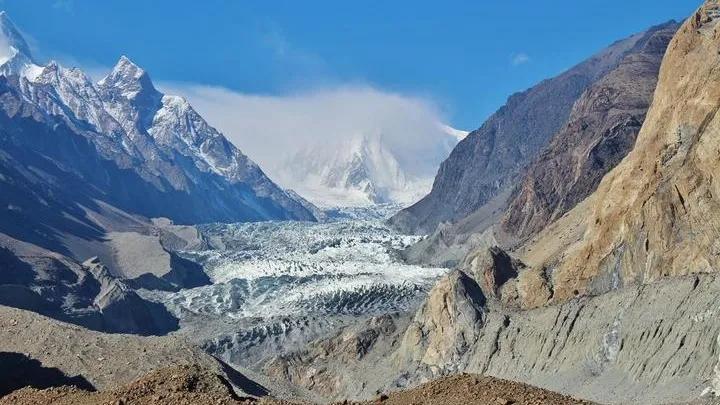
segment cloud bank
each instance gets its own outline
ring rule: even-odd
[[[437,143],[440,136],[447,136],[440,123],[444,122],[443,114],[435,104],[425,99],[388,92],[367,86],[343,86],[280,96],[267,96],[238,93],[224,88],[189,84],[161,83],[158,87],[168,94],[183,95],[205,119],[219,130],[272,176],[289,157],[305,148],[320,145],[331,150],[350,138],[361,136],[380,136],[383,142],[393,153],[402,167],[417,176],[434,176],[438,163],[446,156],[438,156]]]

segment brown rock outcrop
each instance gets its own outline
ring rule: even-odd
[[[540,405],[548,404],[559,405],[582,404],[591,404],[591,402],[580,400],[574,398],[520,383],[484,376],[462,374],[432,381],[413,389],[381,395],[374,401],[367,403],[393,405],[441,404],[446,405]]]
[[[511,256],[506,252],[498,247],[492,247],[488,249],[482,249],[469,255],[461,267],[465,272],[473,277],[480,285],[485,294],[488,296],[496,298],[500,296],[500,292],[505,283],[517,277],[519,273],[525,266],[519,261]]]
[[[641,45],[638,50],[625,57],[616,68],[585,91],[574,106],[567,124],[552,139],[549,145],[525,171],[523,179],[511,198],[501,224],[503,230],[513,236],[522,240],[537,233],[585,198],[595,190],[605,174],[617,165],[633,147],[652,100],[662,59],[670,41],[680,25],[673,22],[650,30],[651,34]]]
[[[720,43],[720,1],[708,0],[681,28],[670,44],[661,69],[654,100],[634,148],[627,158],[605,177],[593,197],[594,204],[588,209],[587,226],[583,238],[564,252],[552,276],[554,288],[553,301],[563,301],[578,294],[598,294],[625,285],[648,282],[664,277],[703,272],[715,272],[720,266],[720,152],[720,115],[720,60],[716,54]]]
[[[476,342],[478,331],[484,322],[486,298],[475,280],[461,271],[454,271],[440,280],[431,291],[426,301],[417,312],[413,320],[404,335],[400,350],[397,354],[400,361],[415,361],[430,367],[460,367],[459,360]]]

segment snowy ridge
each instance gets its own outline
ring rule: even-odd
[[[93,83],[79,68],[66,69],[53,61],[42,67],[34,61],[24,40],[5,13],[0,13],[0,75],[5,76],[12,86],[17,79],[17,90],[28,103],[36,107],[51,122],[61,119],[76,133],[83,135],[96,146],[103,159],[112,161],[120,168],[133,170],[162,193],[177,191],[192,194],[198,189],[203,190],[203,205],[211,205],[222,212],[217,215],[236,219],[314,219],[313,214],[289,194],[273,183],[261,169],[200,116],[184,98],[160,93],[154,86],[148,73],[125,56],[121,57],[110,73],[97,83]],[[233,194],[226,190],[233,187]]]

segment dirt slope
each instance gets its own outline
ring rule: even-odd
[[[92,392],[66,386],[41,390],[26,388],[14,392],[0,399],[0,404],[29,405],[53,404],[60,405],[132,404],[143,405],[171,405],[212,404],[219,405],[242,404],[282,404],[282,402],[271,400],[258,400],[250,398],[241,398],[234,394],[230,385],[222,376],[197,366],[178,366],[159,370],[122,387],[99,392]]]
[[[591,404],[590,402],[584,401],[520,383],[489,377],[484,377],[467,374],[462,374],[436,380],[422,385],[416,388],[384,395],[366,403],[380,403],[390,405],[506,405],[514,404],[521,405],[536,405],[551,404],[558,405]]]
[[[96,389],[106,389],[130,382],[157,369],[181,365],[196,365],[223,376],[247,394],[264,395],[265,389],[249,380],[201,350],[174,336],[152,337],[94,332],[74,325],[64,323],[27,311],[0,306],[0,352],[5,355],[20,354],[29,360],[25,363],[31,376],[35,370],[55,369],[68,378],[81,378]]]

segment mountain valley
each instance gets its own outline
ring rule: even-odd
[[[185,98],[161,93],[143,69],[124,55],[100,81],[55,62],[38,64],[21,32],[3,11],[0,18],[0,404],[386,403],[391,404],[712,404],[720,397],[720,322],[718,312],[720,241],[720,137],[720,0],[707,0],[683,22],[668,21],[620,40],[560,74],[512,96],[476,130],[468,133],[438,123],[415,137],[380,130],[290,145],[278,153],[277,166],[263,168],[200,115]]]

